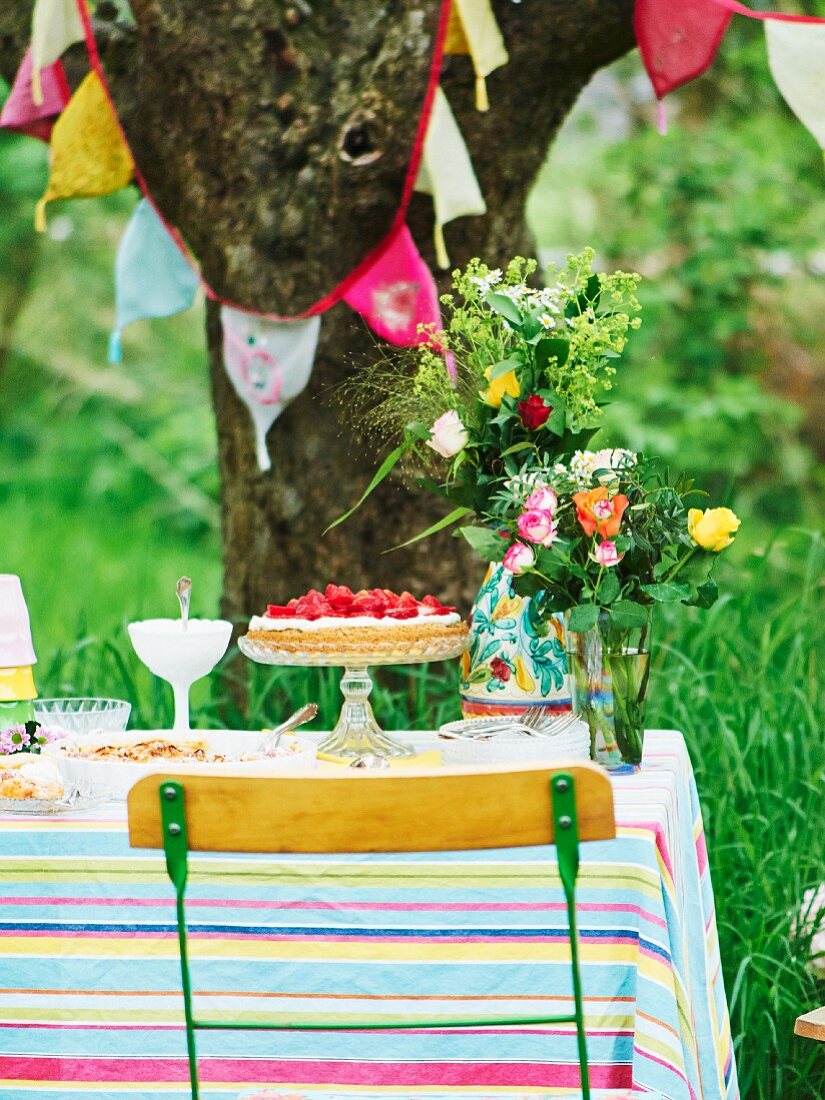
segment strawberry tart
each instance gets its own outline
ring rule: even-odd
[[[419,600],[407,592],[398,594],[386,589],[373,589],[354,592],[348,587],[329,584],[324,592],[314,590],[283,605],[269,605],[265,615],[252,617],[247,639],[283,652],[309,652],[347,655],[400,650],[438,643],[454,642],[458,645],[467,638],[468,630],[455,608],[443,605],[436,597],[429,595]]]

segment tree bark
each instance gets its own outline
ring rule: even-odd
[[[293,315],[327,293],[386,234],[398,204],[428,73],[439,8],[438,0],[234,0],[131,0],[137,26],[131,31],[100,20],[108,6],[97,7],[102,58],[130,144],[159,206],[190,244],[210,285],[228,299],[263,312]],[[237,618],[325,581],[430,591],[464,604],[478,585],[480,569],[449,535],[385,556],[382,551],[422,529],[439,514],[439,504],[396,482],[385,484],[354,518],[325,537],[320,532],[360,494],[377,457],[329,391],[370,357],[377,342],[357,315],[341,304],[323,316],[316,367],[310,385],[269,432],[272,472],[257,470],[251,421],[223,370],[219,308],[208,304],[207,337],[221,471],[225,615]],[[482,115],[474,109],[474,81],[469,57],[445,58],[441,82],[467,141],[489,210],[487,217],[461,219],[447,227],[447,243],[454,266],[477,254],[495,266],[532,248],[524,218],[525,199],[554,134],[590,76],[633,46],[632,0],[492,0],[510,55],[510,63],[487,78],[492,110]],[[433,263],[431,200],[415,196],[408,220],[420,250]],[[20,20],[0,15],[0,64]]]

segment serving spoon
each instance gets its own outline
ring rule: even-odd
[[[182,626],[183,632],[187,631],[192,584],[191,579],[184,576],[179,579],[176,586],[176,593],[180,606]]]
[[[303,706],[293,713],[289,718],[274,729],[268,732],[265,738],[260,742],[257,750],[259,754],[266,756],[273,755],[277,749],[282,735],[310,721],[317,716],[319,706],[315,703],[308,703]]]

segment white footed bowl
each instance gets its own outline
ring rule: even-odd
[[[207,675],[226,652],[232,634],[232,624],[224,620],[190,619],[185,630],[181,619],[151,619],[129,623],[128,630],[132,644],[140,660],[157,676],[173,683],[191,683]]]

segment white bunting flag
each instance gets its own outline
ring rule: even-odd
[[[770,70],[779,89],[791,109],[815,137],[821,148],[825,148],[825,23],[793,22],[767,19],[765,23],[766,43]]]
[[[421,166],[415,190],[432,195],[435,215],[435,246],[437,261],[442,270],[450,266],[443,235],[443,226],[457,217],[486,214],[486,205],[477,180],[467,148],[444,91],[438,86],[425,141]]]
[[[294,321],[278,321],[223,305],[221,311],[224,339],[224,364],[234,388],[249,410],[254,424],[258,465],[263,472],[272,468],[265,440],[269,429],[288,404],[304,390],[311,375],[320,328],[320,317]]]
[[[52,65],[72,43],[84,40],[85,32],[78,5],[77,0],[35,0],[32,16],[31,48],[32,56],[32,69],[31,84],[33,102],[39,106],[44,101],[40,78],[40,70]]]

